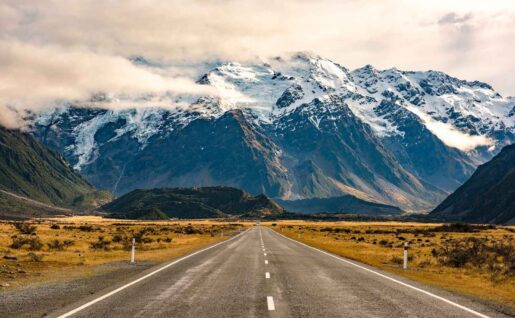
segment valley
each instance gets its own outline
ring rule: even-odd
[[[220,1],[184,0],[106,1],[5,0],[0,2],[0,317],[108,318],[319,318],[323,317],[368,318],[515,318],[515,58],[515,2],[503,0],[477,1],[358,1],[352,0]]]

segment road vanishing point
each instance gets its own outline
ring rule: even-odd
[[[286,237],[268,228],[255,226],[231,238],[145,272],[132,279],[50,314],[50,317],[239,317],[507,317],[491,307],[463,296],[423,285],[402,277],[316,249]]]

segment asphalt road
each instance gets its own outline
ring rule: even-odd
[[[168,264],[154,273],[155,269],[109,290],[94,295],[50,315],[54,317],[273,317],[506,317],[490,307],[458,295],[421,285],[409,280],[354,262],[325,253],[289,239],[269,229],[257,226],[232,239]]]

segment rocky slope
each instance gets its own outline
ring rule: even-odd
[[[108,212],[114,217],[118,218],[141,219],[198,218],[215,218],[236,216],[251,217],[260,217],[280,213],[284,210],[272,200],[264,195],[253,196],[241,190],[229,187],[198,187],[194,188],[164,188],[144,190],[135,190],[101,207],[100,210]]]
[[[467,179],[478,165],[491,158],[504,145],[515,141],[515,100],[503,97],[485,83],[463,81],[440,72],[411,72],[394,69],[378,70],[368,66],[352,71],[320,56],[300,53],[256,63],[220,63],[199,78],[199,83],[213,86],[219,93],[217,97],[205,97],[192,102],[177,101],[165,96],[144,96],[150,106],[156,100],[169,101],[170,107],[119,110],[93,109],[74,105],[34,115],[30,123],[33,134],[47,145],[62,152],[75,168],[97,186],[121,195],[137,188],[206,186],[217,185],[235,186],[254,194],[262,193],[281,199],[323,198],[350,195],[366,200],[398,206],[407,210],[426,210],[432,208]],[[151,63],[136,63],[141,67],[163,69],[167,66]],[[112,98],[106,95],[98,97],[102,100]]]
[[[439,217],[451,220],[480,223],[515,224],[515,143],[506,147],[496,156],[490,161],[480,166],[468,180],[432,211],[431,216]]]

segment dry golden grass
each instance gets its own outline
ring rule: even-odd
[[[197,221],[173,221],[159,222],[116,220],[88,216],[37,220],[30,222],[30,226],[36,226],[35,234],[22,234],[9,222],[0,222],[0,284],[8,284],[13,287],[35,282],[61,279],[92,274],[95,266],[115,262],[128,262],[130,258],[130,242],[133,236],[144,233],[136,245],[136,260],[160,262],[172,259],[187,254],[204,246],[226,239],[228,235],[221,236],[222,229],[226,235],[244,228],[244,223],[234,223],[205,220]],[[43,245],[34,244],[33,251],[28,243],[19,247],[13,247],[13,242],[19,239],[39,241]],[[15,256],[17,260],[4,259],[5,254]],[[68,246],[62,246],[65,241],[70,242]],[[54,243],[53,248],[48,245]]]
[[[442,232],[430,232],[434,234],[399,233],[382,233],[389,232],[434,229],[438,224],[386,222],[318,222],[296,221],[265,222],[263,224],[293,239],[299,240],[298,233],[301,232],[300,241],[312,246],[398,274],[420,282],[479,298],[502,305],[515,310],[515,283],[514,268],[506,269],[509,274],[493,275],[486,264],[480,268],[468,264],[459,268],[443,265],[432,253],[432,249],[438,249],[447,242],[471,237],[489,240],[489,245],[502,242],[514,248],[515,238],[515,228],[511,227],[483,230],[472,233]],[[408,262],[408,271],[402,271],[403,243],[409,241],[409,255],[414,258]],[[344,229],[350,233],[342,231],[337,233],[334,229]]]

